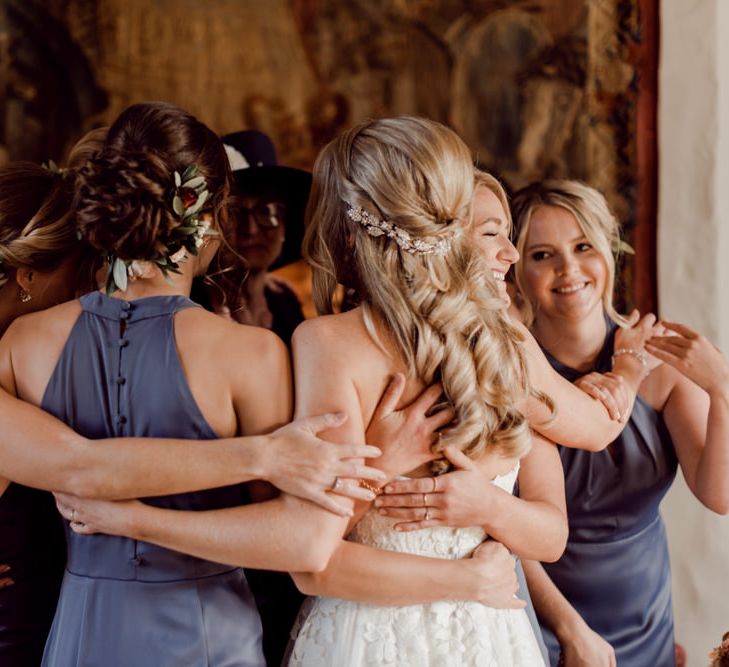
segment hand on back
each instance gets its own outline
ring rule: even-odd
[[[399,373],[394,376],[380,399],[366,432],[366,441],[379,447],[383,453],[374,464],[385,473],[388,479],[407,473],[434,459],[432,447],[438,440],[438,430],[453,420],[454,412],[448,407],[433,412],[441,398],[442,388],[438,383],[426,389],[409,404],[399,409],[397,407],[406,385],[405,377]]]

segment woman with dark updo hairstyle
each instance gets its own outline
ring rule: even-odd
[[[0,392],[3,427],[0,439],[0,470],[7,480],[85,496],[116,498],[152,495],[144,503],[174,509],[181,522],[220,511],[235,527],[224,562],[256,567],[308,571],[320,569],[331,554],[316,548],[316,530],[297,530],[314,505],[286,493],[269,502],[238,508],[249,495],[238,482],[261,478],[337,513],[346,511],[327,490],[336,474],[378,479],[380,472],[341,459],[376,456],[380,450],[362,445],[331,446],[313,437],[313,432],[343,423],[343,416],[328,415],[285,427],[266,437],[230,439],[267,433],[290,420],[292,399],[288,353],[278,338],[265,330],[230,323],[187,300],[193,276],[204,273],[225,232],[229,171],[220,139],[194,117],[171,104],[137,104],[124,111],[94,150],[75,154],[84,166],[64,176],[43,171],[42,177],[68,192],[59,229],[71,245],[62,262],[41,267],[30,253],[14,263],[21,244],[0,238],[0,257],[9,279],[0,292],[12,292],[20,303],[49,305],[72,296],[78,281],[66,276],[56,284],[45,272],[91,268],[103,258],[108,267],[106,294],[98,291],[13,321],[0,343],[0,387],[45,411],[47,415]],[[167,666],[190,665],[264,665],[260,642],[260,621],[241,568],[209,561],[204,553],[188,556],[134,539],[67,532],[68,559],[58,604],[43,658],[43,665]],[[22,663],[2,653],[4,638],[0,632],[1,664],[38,664],[41,655]],[[38,252],[48,245],[29,223],[24,233],[28,244],[37,237]],[[338,494],[362,497],[364,489],[340,487]],[[25,588],[25,608],[38,603],[34,591]],[[75,249],[93,248],[88,266]],[[56,588],[48,584],[51,601],[57,590],[58,559],[54,560]],[[9,178],[0,172],[0,203]],[[19,595],[22,569],[12,568]],[[71,528],[85,532],[71,510]],[[10,457],[9,438],[22,450]],[[171,439],[211,440],[215,443],[175,442]],[[79,436],[51,418],[52,414],[73,428]],[[0,232],[9,234],[10,225],[0,219]],[[9,484],[0,477],[0,492]]]

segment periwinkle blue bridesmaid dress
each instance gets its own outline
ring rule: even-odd
[[[557,562],[544,564],[544,568],[556,585],[591,628],[614,646],[618,667],[673,667],[675,663],[670,563],[664,525],[658,506],[674,480],[677,469],[677,457],[663,417],[638,396],[627,426],[612,445],[612,453],[607,450],[595,453],[559,446],[565,476],[569,532],[569,540],[564,554]],[[610,321],[607,336],[594,370],[603,372],[610,371],[616,326]],[[543,636],[550,654],[550,665],[556,665],[560,655],[559,643],[549,628],[542,626]],[[571,382],[586,374],[566,366],[544,351],[555,370]]]
[[[108,535],[78,535],[67,528],[68,554],[60,598],[43,659],[44,667],[264,667],[262,649],[260,619],[242,569],[200,559],[140,541]],[[45,392],[41,406],[85,436],[94,439],[119,436],[173,437],[205,440],[217,437],[197,406],[184,375],[176,347],[173,328],[175,312],[197,305],[182,296],[153,297],[127,302],[95,293],[80,298],[83,310],[71,332]],[[201,511],[236,506],[245,500],[240,485],[144,500],[149,504],[170,509]]]

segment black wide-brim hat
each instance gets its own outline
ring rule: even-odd
[[[301,258],[301,249],[304,233],[304,214],[311,187],[312,177],[309,172],[296,168],[279,165],[273,144],[267,135],[257,130],[245,130],[222,136],[223,144],[233,149],[238,155],[226,148],[233,176],[239,193],[271,197],[286,204],[285,239],[281,253],[270,268],[272,270],[296,261]]]

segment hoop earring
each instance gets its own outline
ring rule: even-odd
[[[21,289],[19,298],[22,303],[27,303],[31,301],[32,300],[32,296],[29,290]]]

